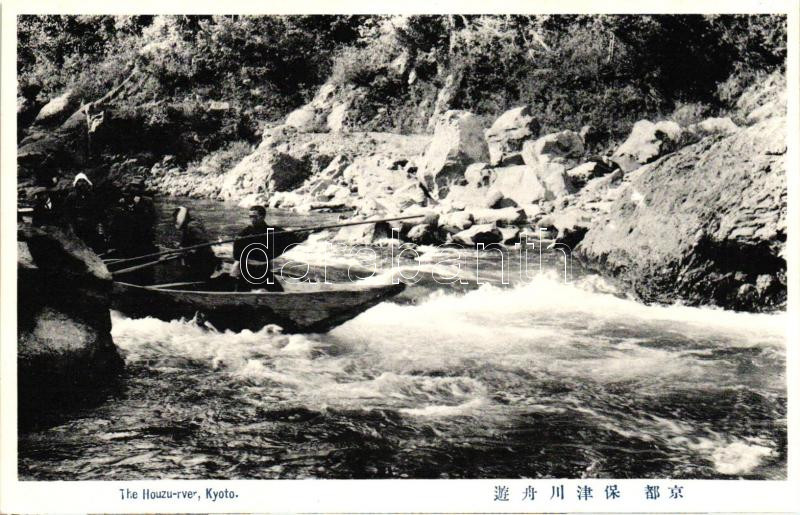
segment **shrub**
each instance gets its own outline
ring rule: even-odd
[[[253,152],[253,146],[246,141],[239,140],[228,143],[220,149],[205,156],[200,160],[190,163],[187,168],[187,172],[192,173],[215,176],[223,174],[235,166],[245,157],[249,155]]]
[[[700,122],[712,115],[712,109],[709,105],[697,102],[689,103],[677,102],[672,114],[667,118],[673,121],[684,127]]]

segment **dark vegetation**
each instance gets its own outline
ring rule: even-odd
[[[359,88],[363,93],[354,109],[357,129],[411,133],[429,130],[428,121],[443,85],[452,85],[445,107],[471,110],[489,122],[504,111],[527,102],[539,116],[543,131],[594,125],[606,143],[621,139],[637,119],[675,117],[685,122],[727,111],[743,89],[786,63],[786,18],[778,15],[648,16],[526,16],[448,15],[396,19],[378,16],[21,16],[18,21],[18,55],[19,95],[41,103],[72,87],[85,103],[100,97],[125,78],[136,65],[142,77],[131,92],[114,101],[118,116],[141,126],[137,140],[156,154],[174,154],[183,162],[194,161],[235,141],[257,142],[262,126],[279,122],[287,114],[311,99],[319,86],[328,80],[341,88]],[[211,101],[228,103],[224,109],[208,110]]]

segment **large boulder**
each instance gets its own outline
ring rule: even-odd
[[[527,220],[526,212],[521,208],[508,207],[497,209],[471,209],[470,212],[475,224],[495,224],[501,227],[511,226],[524,224]]]
[[[488,158],[488,149],[483,136],[483,131],[479,119],[471,113],[465,111],[451,110],[441,116],[435,130],[433,138],[425,153],[420,160],[417,175],[419,182],[426,187],[428,191],[440,198],[445,198],[454,184],[461,184],[464,180],[464,173],[468,165],[475,162],[486,162]]]
[[[519,204],[529,204],[538,202],[544,200],[555,198],[551,191],[549,192],[537,174],[534,168],[523,165],[498,168],[494,170],[495,178],[492,188],[500,192],[507,198],[511,198]]]
[[[456,233],[467,229],[475,223],[471,213],[466,211],[456,211],[444,214],[439,217],[438,222],[439,228],[452,233]]]
[[[20,417],[26,421],[37,422],[65,408],[78,405],[96,394],[106,391],[124,365],[111,338],[110,301],[112,280],[110,274],[100,259],[74,234],[55,227],[35,228],[24,226],[18,232],[18,290],[17,294],[18,332],[17,355]]]
[[[417,224],[410,228],[405,237],[406,240],[420,245],[428,245],[437,243],[438,239],[435,226],[431,224]]]
[[[618,168],[617,164],[610,161],[608,162],[599,159],[587,162],[565,171],[572,185],[577,189],[583,188],[587,183],[593,179],[604,176]]]
[[[560,164],[566,167],[571,167],[577,164],[577,160],[581,157],[584,151],[583,141],[580,135],[570,130],[565,130],[557,133],[552,133],[532,141],[527,141],[523,144],[521,153],[524,163],[530,166],[549,164]]]
[[[54,126],[59,125],[66,121],[76,110],[80,104],[80,98],[74,90],[67,90],[61,95],[52,99],[40,109],[33,123],[40,126]]]
[[[771,118],[723,138],[707,138],[649,165],[646,173],[638,174],[611,207],[607,216],[596,217],[577,251],[588,266],[620,279],[644,300],[669,303],[679,300],[691,304],[709,304],[737,310],[760,311],[784,307],[787,298],[785,244],[786,238],[787,182],[785,156],[786,148],[786,118]]]
[[[472,225],[469,229],[456,233],[453,237],[453,242],[457,244],[469,247],[473,247],[479,244],[488,245],[501,243],[504,239],[504,235],[495,224]]]
[[[224,175],[220,184],[219,197],[224,200],[238,200],[249,193],[288,191],[298,186],[314,172],[307,163],[288,154],[268,151],[260,149],[243,159],[232,169]]]
[[[520,153],[525,142],[538,136],[540,128],[539,122],[532,115],[530,106],[524,106],[507,111],[500,116],[485,133],[491,166],[507,166],[524,164]]]
[[[645,120],[641,120],[635,123],[628,138],[613,154],[613,160],[618,163],[625,172],[631,171],[642,165],[653,161],[661,156],[674,151],[679,147],[684,132],[679,125],[672,121],[662,121],[655,123]]]
[[[354,245],[368,245],[376,243],[383,239],[392,238],[391,226],[385,222],[377,222],[379,223],[357,225],[341,228],[334,237],[332,241]]]
[[[579,208],[569,208],[562,211],[558,211],[544,217],[538,221],[539,228],[551,229],[555,231],[555,242],[566,246],[571,251],[583,238],[587,232],[592,220],[591,214]]]
[[[531,204],[543,201],[548,201],[572,193],[574,189],[571,184],[562,164],[545,164],[533,167],[524,165],[499,168],[494,170],[495,179],[492,185],[492,189],[501,192],[504,197],[512,200],[519,205]]]

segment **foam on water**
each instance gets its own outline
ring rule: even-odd
[[[394,302],[384,302],[326,334],[288,335],[272,325],[259,331],[218,332],[189,321],[132,320],[112,312],[113,336],[128,365],[121,396],[65,425],[21,439],[21,477],[53,479],[63,472],[78,478],[211,477],[263,478],[286,477],[734,477],[786,479],[785,314],[735,313],[718,309],[640,304],[602,278],[579,270],[566,285],[559,255],[544,264],[553,271],[524,278],[518,254],[510,253],[503,269],[497,252],[418,246],[419,259],[397,258],[398,248],[375,249],[377,273],[365,282],[382,283],[416,274],[417,284],[406,289]],[[348,266],[360,273],[372,268],[356,250],[336,245],[325,254],[326,235],[314,235],[284,256],[289,262],[331,266],[331,282],[347,281]],[[436,280],[457,275],[467,284],[443,285]],[[229,224],[215,203],[207,215]],[[226,238],[234,228],[226,225],[219,235]],[[229,255],[230,244],[216,250]]]
[[[688,420],[670,414],[674,402],[695,403],[693,394],[705,399],[747,387],[769,398],[783,392],[784,314],[748,314],[682,306],[647,306],[624,297],[607,282],[591,274],[569,285],[555,271],[509,289],[488,285],[461,294],[443,288],[410,304],[382,303],[326,335],[285,335],[275,327],[237,333],[208,330],[188,321],[132,320],[113,314],[113,335],[129,363],[146,363],[149,368],[167,373],[191,366],[240,391],[238,401],[266,408],[300,406],[318,413],[330,410],[391,410],[440,434],[461,434],[473,426],[491,433],[493,427],[513,426],[529,416],[554,417],[580,416],[588,426],[703,460],[716,475],[748,475],[777,456],[776,443],[761,434],[729,434],[701,418]],[[396,271],[388,270],[370,281],[387,282]],[[644,403],[652,400],[658,408],[651,412]]]

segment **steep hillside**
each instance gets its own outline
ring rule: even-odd
[[[132,163],[118,175],[139,174],[167,156],[182,169],[234,144],[258,144],[265,128],[286,122],[304,132],[387,132],[409,134],[432,133],[440,115],[451,109],[472,111],[486,127],[506,110],[526,104],[544,133],[590,126],[585,153],[601,153],[625,137],[635,120],[669,118],[685,125],[730,109],[745,87],[782,65],[786,57],[784,16],[527,16],[451,15],[445,16],[26,16],[19,18],[19,69],[18,116],[21,146],[20,177],[56,173],[66,177],[80,170],[102,180],[111,166],[125,160]]]

